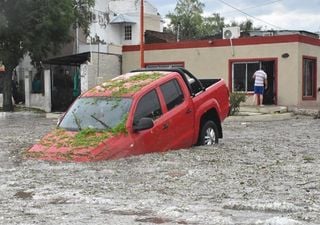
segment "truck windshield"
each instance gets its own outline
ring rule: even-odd
[[[121,98],[99,97],[87,97],[77,99],[65,115],[63,119],[59,125],[59,127],[68,130],[77,131],[82,129],[89,128],[100,130],[106,130],[111,129],[121,123],[123,119],[127,116],[132,100],[131,98]]]

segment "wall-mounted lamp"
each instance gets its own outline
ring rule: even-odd
[[[213,44],[213,42],[214,41],[210,40],[209,39],[208,44]]]
[[[289,56],[289,54],[287,53],[283,53],[282,56],[282,58],[288,58]]]

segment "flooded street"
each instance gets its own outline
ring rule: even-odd
[[[113,161],[105,161],[93,163],[61,163],[22,159],[22,152],[55,126],[56,119],[48,119],[42,114],[26,113],[0,113],[0,224],[121,224],[140,225],[149,224],[222,225],[226,224],[249,225],[311,225],[320,224],[320,121],[309,117],[296,116],[289,120],[266,122],[250,122],[226,121],[223,125],[224,137],[219,144],[213,147],[199,147],[165,153],[144,155]]]

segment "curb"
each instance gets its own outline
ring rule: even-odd
[[[57,119],[63,114],[61,113],[46,113],[46,118],[53,119]]]
[[[287,120],[292,118],[294,114],[292,113],[276,113],[274,114],[267,114],[255,115],[237,116],[231,116],[227,117],[225,121],[231,121],[229,122],[238,121],[242,122],[259,121],[272,121]]]

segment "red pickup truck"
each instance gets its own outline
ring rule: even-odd
[[[222,136],[222,122],[229,114],[229,92],[223,79],[207,79],[199,80],[188,71],[182,68],[176,69],[147,69],[134,71],[117,77],[93,88],[80,96],[71,106],[58,123],[57,128],[42,138],[40,142],[36,144],[26,151],[26,157],[48,160],[75,161],[93,161],[118,158],[147,153],[165,151],[190,147],[196,145],[214,145]]]

